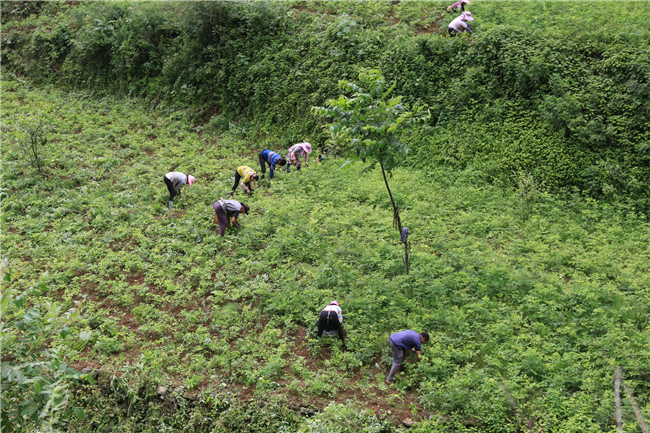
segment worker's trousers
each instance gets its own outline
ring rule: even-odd
[[[393,343],[393,342],[389,337],[389,345],[392,351],[393,356],[393,360],[390,372],[387,380],[394,381],[394,377],[400,370],[400,368],[404,360],[406,352],[402,349]]]

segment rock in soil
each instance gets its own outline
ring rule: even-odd
[[[417,423],[413,421],[409,418],[403,420],[403,425],[410,428],[416,424]]]

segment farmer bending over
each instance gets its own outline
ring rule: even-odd
[[[195,182],[195,178],[190,175],[186,175],[180,172],[168,172],[164,177],[164,181],[169,191],[170,195],[168,205],[171,210],[172,208],[172,203],[175,195],[181,196],[181,187],[186,184],[190,186]]]
[[[389,345],[392,351],[393,356],[393,360],[390,372],[386,382],[388,384],[394,383],[394,375],[400,370],[406,354],[406,351],[410,350],[416,353],[418,361],[420,361],[421,344],[429,341],[429,336],[427,332],[418,333],[412,330],[404,331],[392,334],[389,338]]]
[[[253,191],[252,185],[252,181],[256,181],[259,180],[259,175],[251,168],[247,166],[241,166],[236,169],[235,175],[235,180],[234,185],[230,194],[232,196],[234,193],[241,180],[242,184],[242,189],[250,196],[254,190]]]
[[[226,228],[230,226],[231,222],[234,226],[240,227],[237,219],[240,213],[248,214],[249,206],[236,200],[225,200],[221,198],[213,204],[213,208],[215,211],[214,223],[219,223],[219,235],[224,236]]]
[[[290,165],[295,165],[297,170],[301,170],[301,162],[300,158],[304,155],[305,159],[305,166],[308,167],[308,163],[309,155],[312,151],[311,144],[307,142],[296,144],[289,148],[287,156],[287,161],[288,161],[286,170],[288,174],[290,171]]]
[[[461,8],[460,9],[461,12],[465,12],[464,11],[465,4],[470,4],[472,3],[468,0],[460,0],[447,7],[447,12],[450,13],[453,11],[454,13],[457,12],[457,8]]]
[[[471,28],[467,22],[468,21],[473,21],[474,19],[471,14],[471,12],[464,12],[452,21],[451,22],[448,27],[448,33],[450,37],[454,37],[460,34],[464,31],[466,31],[470,34],[472,34]]]
[[[318,162],[322,162],[329,154],[329,150],[327,148],[323,148],[320,155],[319,156],[317,160]]]
[[[333,301],[320,312],[319,317],[317,337],[321,337],[324,332],[327,337],[334,337],[338,336],[344,342],[344,332],[342,326],[342,319],[343,321],[342,311],[337,301]]]
[[[286,160],[276,153],[266,149],[259,153],[259,160],[261,167],[262,179],[264,179],[266,170],[266,164],[268,164],[270,168],[270,179],[273,179],[276,165],[282,166],[286,165]]]

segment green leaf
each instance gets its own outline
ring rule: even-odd
[[[81,420],[82,420],[85,418],[85,414],[82,408],[74,408],[73,410],[76,416]]]
[[[26,416],[33,417],[31,416],[37,412],[37,411],[36,407],[32,405],[30,405],[26,407],[20,412],[20,416]]]

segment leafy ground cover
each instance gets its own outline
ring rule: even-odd
[[[391,425],[362,411],[373,410],[396,425],[409,416],[421,431],[467,430],[472,431],[606,431],[614,429],[613,374],[618,364],[644,415],[650,414],[649,362],[650,223],[626,204],[608,205],[574,195],[562,197],[488,181],[490,177],[477,169],[395,169],[391,184],[412,244],[410,275],[403,275],[402,246],[395,241],[391,209],[380,172],[362,173],[359,164],[336,170],[346,161],[331,158],[288,175],[280,170],[275,181],[263,181],[249,202],[252,210],[239,229],[230,229],[224,239],[216,235],[211,204],[230,189],[235,167],[243,163],[255,166],[257,151],[274,143],[251,139],[245,123],[231,123],[226,133],[209,124],[192,124],[184,111],[151,109],[136,99],[94,98],[85,93],[63,93],[51,87],[39,88],[17,80],[3,80],[2,253],[18,273],[11,287],[21,291],[39,281],[50,289],[47,296],[67,306],[87,296],[78,331],[94,331],[83,351],[54,338],[61,354],[76,368],[91,367],[115,373],[99,380],[110,391],[78,391],[75,402],[87,415],[66,425],[67,431],[253,431],[382,430]],[[430,332],[422,363],[409,365],[393,389],[382,384],[391,361],[386,339],[392,332],[408,328]],[[342,304],[348,336],[346,344],[314,341],[317,312],[334,298]],[[18,126],[35,117],[47,118],[51,128],[42,155],[42,175],[28,163],[19,148],[25,133]],[[192,173],[198,180],[169,211],[162,176],[172,169]],[[172,385],[199,396],[196,407],[185,400],[157,402],[156,385]],[[629,401],[623,400],[625,431],[640,431]],[[301,418],[286,408],[302,406],[320,411],[312,418]]]

